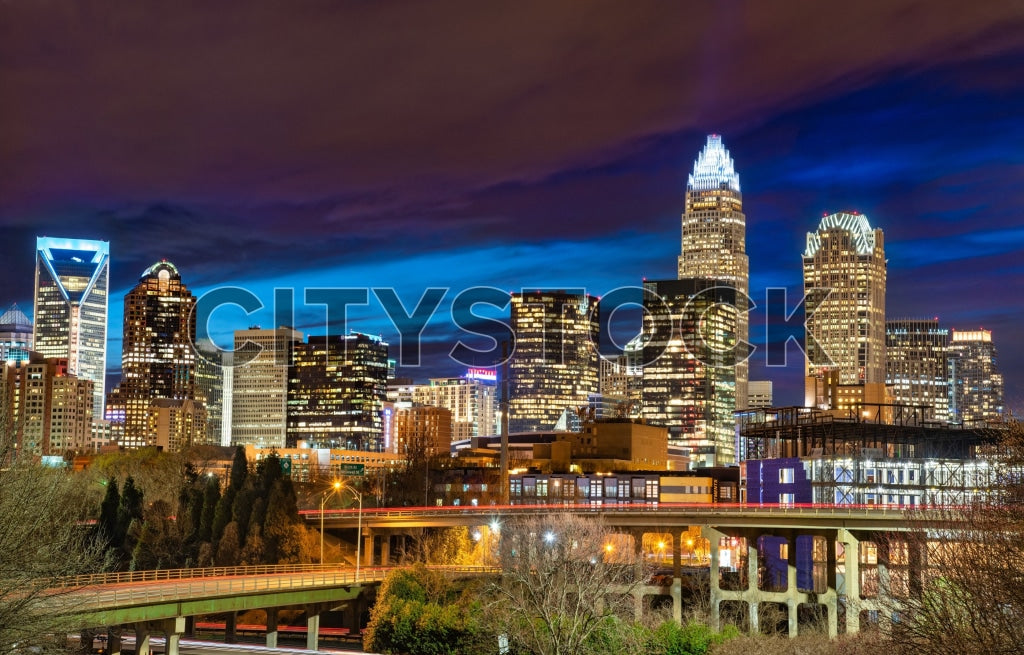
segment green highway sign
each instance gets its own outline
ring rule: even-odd
[[[342,464],[340,470],[340,475],[347,476],[364,476],[365,472],[365,464]]]

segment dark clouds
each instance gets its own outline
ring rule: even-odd
[[[803,235],[824,211],[856,206],[885,230],[890,258],[890,313],[933,315],[993,325],[1008,365],[1024,367],[1004,291],[1020,281],[1020,221],[1024,100],[1024,6],[1016,0],[968,3],[956,1],[635,3],[301,2],[0,3],[0,223],[5,244],[0,296],[25,301],[31,294],[32,238],[41,233],[111,239],[116,289],[124,289],[154,258],[168,256],[197,287],[227,281],[345,283],[358,278],[414,290],[425,278],[501,285],[583,284],[599,290],[673,274],[685,175],[707,131],[721,131],[738,164],[745,195],[753,285],[798,285]],[[616,252],[625,243],[638,252]]]

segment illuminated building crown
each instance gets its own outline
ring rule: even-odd
[[[693,172],[688,179],[688,190],[695,191],[705,191],[720,188],[724,183],[730,189],[736,192],[740,192],[739,177],[735,170],[733,161],[728,151],[722,144],[721,136],[717,134],[708,135],[705,147],[699,154],[694,166]]]
[[[858,255],[869,255],[875,250],[875,234],[868,221],[866,216],[858,212],[837,212],[823,217],[817,232],[807,234],[807,248],[804,256],[813,257],[821,247],[821,233],[834,228],[838,228],[846,231],[851,234]]]

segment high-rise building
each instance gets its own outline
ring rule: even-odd
[[[93,382],[93,416],[102,417],[105,391],[109,270],[109,243],[104,241],[39,237],[37,241],[34,299],[34,327],[33,350],[48,358],[64,358],[68,360],[68,373]]]
[[[32,347],[33,329],[31,321],[20,309],[17,304],[13,304],[4,314],[0,315],[0,363],[10,361],[27,361]]]
[[[865,404],[885,404],[885,312],[886,266],[882,229],[872,229],[865,215],[855,212],[839,212],[823,216],[817,231],[808,233],[803,262],[806,325],[805,343],[806,365],[805,405],[828,410],[852,410]]]
[[[196,398],[195,320],[193,310],[196,299],[182,281],[178,269],[171,263],[165,260],[154,264],[144,271],[137,285],[126,294],[124,301],[122,364],[120,394],[125,407],[124,429],[120,445],[130,448],[156,445],[156,435],[150,431],[150,404],[155,399],[183,400]]]
[[[1003,378],[997,364],[997,353],[990,330],[979,329],[967,331],[953,331],[950,352],[949,368],[950,374],[950,421],[970,426],[1001,419],[1004,411]]]
[[[12,361],[3,364],[5,400],[7,405],[4,412],[9,433],[13,435],[14,447],[19,454],[37,456],[59,456],[91,450],[92,427],[93,387],[91,380],[78,378],[70,373],[68,361],[64,358],[46,358],[33,352],[28,361]]]
[[[451,412],[452,428],[455,441],[476,437],[497,434],[498,401],[495,371],[488,369],[470,368],[463,377],[443,378],[431,378],[428,385],[419,385],[413,388],[412,397],[413,402],[418,404],[445,408]]]
[[[230,353],[223,353],[207,343],[201,343],[196,345],[195,388],[195,397],[205,405],[207,424],[204,437],[205,445],[222,445],[222,437],[224,424],[225,394],[225,380],[231,380]]]
[[[148,433],[152,436],[153,444],[159,449],[170,452],[175,452],[191,446],[206,443],[207,419],[206,409],[201,402],[188,398],[179,399],[157,398],[151,401],[148,410]]]
[[[924,415],[917,418],[942,422],[949,421],[949,387],[948,370],[949,348],[949,330],[939,325],[939,320],[935,319],[903,319],[886,321],[886,383],[893,403],[900,406],[913,406],[913,415],[917,417],[917,407],[925,405]]]
[[[232,376],[232,408],[231,445],[251,445],[263,448],[284,448],[286,444],[286,416],[289,370],[294,344],[302,342],[303,334],[288,327],[265,329],[254,327],[235,331]]]
[[[752,380],[748,382],[748,396],[747,409],[769,408],[773,406],[773,383],[769,380]]]
[[[667,428],[669,445],[682,447],[689,455],[691,466],[715,466],[735,462],[735,435],[737,334],[738,314],[735,301],[737,291],[734,287],[703,278],[645,282],[644,348],[642,378],[642,417],[650,424]]]
[[[509,428],[511,432],[532,432],[552,429],[568,408],[574,414],[579,408],[588,406],[590,394],[598,392],[598,358],[599,318],[598,299],[593,296],[556,291],[512,293],[511,320],[515,341],[509,364],[510,401],[509,406]]]
[[[400,455],[421,450],[426,457],[442,457],[450,454],[452,439],[452,412],[447,408],[416,404],[396,410],[395,425],[395,442],[393,450]]]
[[[302,441],[312,447],[383,452],[389,447],[384,438],[383,411],[387,398],[388,344],[377,337],[358,333],[342,336],[311,336],[307,343],[295,343],[293,363],[289,370],[288,392],[287,447],[295,447]],[[236,386],[235,403],[240,398]]]
[[[745,248],[745,224],[739,178],[729,152],[724,146],[719,134],[708,135],[704,149],[699,154],[688,180],[682,224],[681,254],[678,259],[678,279],[714,280],[719,284],[734,286],[738,292],[735,299],[741,310],[737,318],[736,336],[741,347],[748,342],[749,325],[746,299],[749,292],[749,263]],[[744,409],[747,398],[748,365],[745,357],[740,356],[736,365],[736,403],[738,409]]]

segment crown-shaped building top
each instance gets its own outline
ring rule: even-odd
[[[707,143],[695,162],[693,172],[688,179],[688,189],[694,191],[705,191],[720,188],[723,184],[735,192],[740,192],[739,177],[735,170],[733,161],[728,151],[722,144],[721,136],[717,134],[712,134],[707,137]]]
[[[804,257],[813,257],[821,247],[821,233],[834,228],[839,228],[850,233],[858,255],[870,255],[875,249],[875,232],[871,227],[866,216],[858,212],[837,212],[823,217],[816,232],[807,233],[807,246]]]

